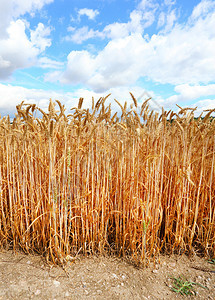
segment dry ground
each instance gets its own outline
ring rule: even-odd
[[[185,256],[160,257],[160,264],[151,264],[147,269],[138,268],[124,260],[112,257],[97,257],[79,258],[73,262],[68,264],[65,268],[57,267],[48,265],[40,256],[26,255],[19,253],[14,254],[12,251],[0,251],[0,299],[59,299],[146,299],[182,299],[186,298],[171,291],[170,287],[172,283],[171,277],[176,277],[183,275],[187,279],[205,286],[205,289],[195,284],[196,295],[188,296],[189,299],[215,299],[215,266],[209,263],[203,258],[196,257],[189,258]]]

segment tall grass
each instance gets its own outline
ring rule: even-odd
[[[55,110],[56,103],[50,102],[47,114],[35,105],[21,104],[17,106],[17,113],[12,125],[9,118],[0,118],[0,247],[20,248],[26,252],[36,251],[55,263],[63,263],[69,255],[74,255],[79,252],[84,254],[113,253],[122,256],[128,255],[136,261],[146,263],[148,259],[155,257],[160,253],[187,252],[197,252],[214,258],[215,251],[215,120],[210,117],[212,110],[203,118],[194,119],[194,109],[180,109],[178,114],[164,111],[159,115],[150,110],[146,101],[142,104],[141,111],[137,112],[137,102],[133,95],[134,108],[128,109],[120,104],[122,112],[120,117],[116,114],[112,115],[110,106],[105,106],[105,98],[100,98],[96,104],[92,103],[92,109],[82,109],[83,98],[80,98],[78,108],[73,108],[71,114],[65,115],[65,107],[57,100],[59,112]],[[35,111],[41,112],[41,117],[35,117]]]

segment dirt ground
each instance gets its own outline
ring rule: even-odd
[[[188,299],[215,299],[215,266],[208,263],[206,259],[197,257],[189,258],[185,256],[169,256],[160,257],[160,263],[152,264],[147,268],[138,268],[124,260],[112,257],[90,257],[86,258],[80,257],[74,261],[69,263],[65,268],[48,265],[41,256],[26,255],[19,253],[14,254],[12,251],[0,251],[0,299],[50,299],[136,299],[183,299],[186,298],[172,291],[173,281],[172,277],[184,276],[188,280],[202,285],[206,288],[194,284],[196,295],[188,296]]]

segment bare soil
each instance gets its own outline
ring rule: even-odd
[[[11,251],[0,251],[0,299],[67,299],[137,299],[184,299],[185,297],[172,291],[173,281],[172,277],[184,276],[188,280],[205,286],[205,288],[198,285],[194,286],[196,294],[187,297],[190,299],[215,299],[215,266],[208,263],[206,259],[195,256],[191,258],[184,256],[169,256],[160,257],[160,263],[153,263],[144,269],[136,267],[127,261],[118,258],[110,257],[81,257],[67,264],[64,268],[47,264],[41,256],[26,255],[19,252],[15,254]]]

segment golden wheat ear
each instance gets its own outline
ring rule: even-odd
[[[132,93],[130,91],[130,94],[134,103],[134,104],[137,109],[138,104],[136,99]]]

